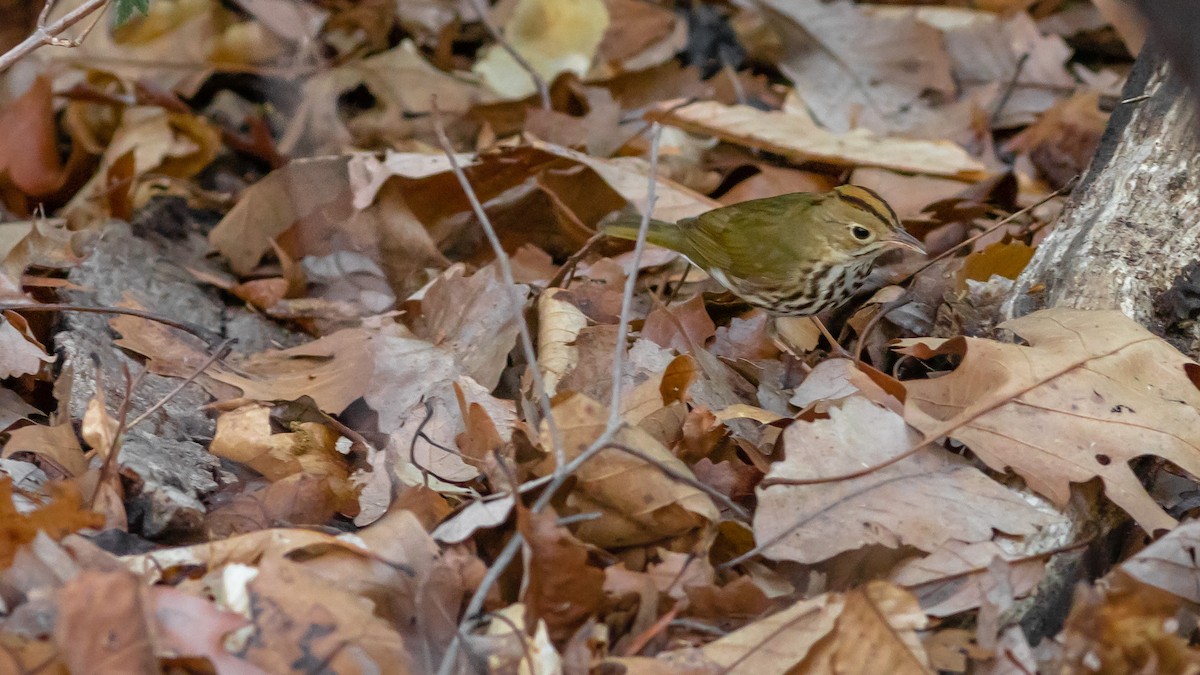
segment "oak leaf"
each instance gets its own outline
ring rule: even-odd
[[[945,355],[963,358],[956,370],[939,378],[908,381],[905,420],[931,440],[945,435],[965,444],[989,467],[1000,472],[1011,468],[1034,490],[1062,507],[1070,497],[1070,484],[1100,478],[1109,497],[1147,531],[1172,528],[1176,523],[1148,494],[1128,463],[1138,457],[1152,455],[1168,460],[1194,476],[1200,476],[1200,441],[1195,440],[1195,429],[1200,428],[1200,393],[1195,384],[1200,367],[1120,312],[1047,309],[1000,325],[1028,341],[1028,346],[975,338],[901,340],[900,352],[925,359]]]
[[[866,475],[829,484],[789,485],[785,481],[846,474],[882,461],[912,446],[917,436],[906,431],[902,417],[859,396],[852,396],[828,411],[829,418],[795,422],[783,432],[784,461],[776,462],[758,489],[759,505],[754,518],[755,539],[770,558],[815,563],[846,551],[874,544],[894,547],[907,544],[930,552],[952,537],[973,542],[991,540],[994,529],[1013,535],[1031,535],[1051,519],[1028,504],[1020,495],[1000,485],[962,459],[934,447]]]

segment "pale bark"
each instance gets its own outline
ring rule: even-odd
[[[1193,99],[1162,60],[1145,55],[1134,68],[1122,102],[1114,112],[1099,149],[1083,179],[1070,198],[1070,205],[1016,284],[1003,312],[1009,317],[1020,316],[1045,307],[1067,307],[1087,309],[1119,309],[1156,333],[1165,333],[1168,321],[1156,313],[1156,303],[1184,266],[1200,257],[1200,141]]]

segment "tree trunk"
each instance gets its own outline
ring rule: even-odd
[[[1160,311],[1158,302],[1186,265],[1200,256],[1200,145],[1194,101],[1164,60],[1146,50],[1137,62],[1125,88],[1124,99],[1113,114],[1099,148],[1080,185],[1075,189],[1069,206],[1017,282],[1003,310],[1007,319],[1043,308],[1118,309],[1156,333],[1164,336],[1173,320]],[[1196,355],[1192,341],[1181,345],[1188,354]]]
[[[1144,48],[1126,85],[1123,100],[1114,111],[1096,154],[1051,234],[1039,245],[1032,261],[1018,279],[1002,310],[1003,318],[1014,318],[1043,308],[1118,309],[1194,357],[1200,352],[1194,321],[1179,322],[1180,315],[1164,310],[1163,295],[1176,286],[1199,288],[1200,272],[1193,272],[1192,282],[1176,282],[1186,266],[1200,258],[1200,138],[1194,99],[1164,59]],[[1076,489],[1076,498],[1067,512],[1074,528],[1066,537],[1079,542],[1089,530],[1095,535],[1088,551],[1056,555],[1034,601],[1018,618],[1032,642],[1055,633],[1064,619],[1075,583],[1105,572],[1112,554],[1130,534],[1128,518],[1100,497],[1099,489]]]

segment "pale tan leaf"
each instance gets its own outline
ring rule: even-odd
[[[88,470],[88,464],[71,423],[51,426],[31,425],[9,431],[9,439],[4,446],[2,456],[7,458],[26,453],[36,455],[43,460],[47,459],[60,468],[67,477],[79,476]]]
[[[571,72],[581,77],[588,73],[609,22],[608,10],[603,0],[518,0],[502,30],[509,45],[520,54],[544,81],[550,82],[560,73]],[[501,45],[492,45],[484,50],[473,69],[491,89],[505,99],[522,99],[536,92],[536,87],[529,73]]]
[[[1019,494],[1008,490],[963,460],[935,447],[863,476],[828,484],[804,485],[771,484],[776,481],[841,475],[881,462],[904,451],[918,440],[917,435],[907,432],[902,417],[859,396],[851,396],[829,411],[829,418],[794,423],[783,432],[784,460],[775,463],[757,491],[759,504],[754,520],[755,538],[768,557],[812,564],[846,551],[874,544],[892,547],[907,545],[931,551],[952,537],[971,542],[991,540],[994,529],[1013,535],[1030,535],[1051,519],[1027,504]]]
[[[836,133],[822,129],[804,116],[775,111],[763,111],[744,105],[727,106],[715,101],[702,101],[671,111],[652,113],[665,123],[681,127],[689,131],[716,136],[728,142],[778,153],[796,162],[819,162],[848,167],[861,166],[879,167],[898,171],[950,177],[963,180],[979,179],[984,175],[985,167],[955,143],[879,135],[862,128]]]
[[[952,373],[933,379],[907,381],[906,421],[931,438],[948,436],[968,445],[981,460],[997,471],[1012,469],[1033,489],[1061,506],[1069,500],[1071,483],[1101,478],[1108,496],[1148,531],[1173,528],[1176,521],[1163,511],[1147,493],[1128,463],[1139,456],[1154,455],[1172,462],[1195,476],[1200,475],[1200,445],[1192,440],[1200,423],[1200,393],[1190,376],[1199,366],[1118,311],[1044,310],[1000,325],[1028,341],[1027,347],[974,338],[905,340],[900,351],[925,359],[940,354],[962,356],[961,364]]]
[[[598,158],[550,143],[534,140],[530,144],[540,150],[588,166],[603,178],[608,185],[627,201],[639,209],[645,209],[650,164],[640,157],[620,157],[608,159]],[[696,216],[722,205],[718,202],[661,176],[657,177],[656,200],[653,213],[654,218],[670,221]]]
[[[88,403],[81,424],[81,435],[88,446],[104,457],[108,456],[110,450],[116,448],[118,423],[107,411],[103,390],[98,389]]]
[[[998,558],[1009,563],[1010,581],[1014,598],[1024,598],[1036,589],[1046,571],[1046,560],[1035,556],[1029,558],[1024,550],[1015,551],[1009,540],[987,541],[969,544],[956,540],[949,540],[926,557],[901,563],[889,576],[889,580],[909,590],[918,598],[926,615],[940,618],[968,611],[980,607],[984,601],[984,589],[980,578],[989,573],[989,565]]]
[[[571,371],[579,361],[579,349],[575,344],[576,339],[589,322],[586,315],[572,303],[556,297],[563,289],[551,288],[542,293],[538,300],[538,364],[547,394],[552,397],[557,391],[559,381]]]

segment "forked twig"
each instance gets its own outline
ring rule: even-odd
[[[519,295],[509,258],[488,215],[459,163],[453,147],[446,134],[436,99],[434,96],[432,102],[434,129],[440,146],[448,159],[453,172],[483,229],[495,256],[506,288],[511,295],[523,354],[527,362],[534,390],[547,426],[559,467],[564,463],[565,457],[560,435],[552,415],[550,402],[538,364],[531,331],[524,315],[524,299]]]
[[[468,626],[480,615],[488,594],[521,548],[523,537],[518,531],[509,540],[495,559],[469,601],[455,636],[448,647],[438,671],[438,675],[450,675],[454,670],[458,652]],[[557,464],[552,479],[531,508],[532,513],[539,513],[547,507],[557,492],[580,467],[610,446],[621,427],[618,414],[615,419],[610,415],[605,431],[573,460],[565,464]],[[648,174],[647,202],[639,228],[638,245],[635,249],[634,272],[627,277],[625,291],[630,299],[636,283],[636,271],[640,266],[640,251],[644,246],[645,237],[656,198],[658,156],[661,127],[655,122],[652,132],[650,168]],[[620,396],[620,359],[614,357],[612,376],[614,380],[612,407],[617,408]],[[632,303],[623,301],[619,322],[623,334],[628,328]],[[623,335],[615,345],[614,353],[623,355],[625,348]],[[464,189],[470,193],[469,183],[464,183]]]
[[[75,47],[82,38],[75,40],[64,40],[58,37],[65,31],[93,13],[106,7],[110,0],[88,0],[50,25],[44,24],[55,0],[48,0],[39,17],[38,25],[34,32],[24,40],[0,56],[0,74],[5,71],[18,61],[42,46],[51,45]],[[90,28],[84,33],[90,32]]]

